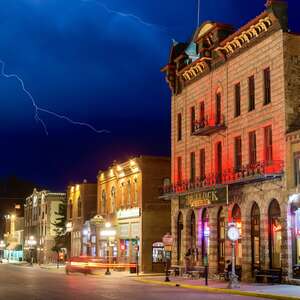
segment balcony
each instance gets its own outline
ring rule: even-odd
[[[203,119],[201,120],[196,120],[194,123],[194,130],[193,135],[200,136],[207,136],[215,133],[222,130],[225,130],[226,128],[224,115],[212,115],[214,114],[207,116]]]
[[[228,169],[219,174],[217,173],[206,174],[205,178],[201,178],[197,177],[194,182],[187,180],[163,187],[163,195],[166,196],[174,194],[184,194],[189,192],[207,190],[213,188],[220,187],[228,185],[240,185],[268,180],[276,178],[280,178],[283,174],[283,161],[276,161],[266,162],[262,161],[257,163],[254,165],[250,165],[242,166],[238,171],[234,169]]]

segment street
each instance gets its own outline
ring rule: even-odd
[[[102,299],[120,299],[131,300],[140,299],[149,300],[156,299],[191,300],[198,299],[217,300],[222,298],[222,300],[231,299],[231,300],[240,299],[253,300],[258,298],[237,296],[233,295],[225,295],[206,293],[181,288],[167,287],[145,284],[138,282],[131,278],[117,274],[107,277],[103,275],[95,276],[85,276],[81,274],[73,274],[68,276],[61,272],[57,272],[54,270],[46,270],[35,267],[16,266],[14,265],[4,264],[0,266],[0,280],[1,284],[0,291],[0,299],[19,300],[68,300],[87,299],[85,300]]]

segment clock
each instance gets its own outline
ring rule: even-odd
[[[230,226],[228,230],[228,234],[227,232],[228,238],[232,241],[237,241],[240,237],[239,229],[235,226]]]

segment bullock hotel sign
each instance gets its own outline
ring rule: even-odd
[[[227,194],[227,192],[226,188],[221,188],[221,189],[205,191],[198,192],[194,192],[194,193],[179,197],[179,204],[180,208],[195,208],[217,204],[226,203],[227,197],[226,192]]]

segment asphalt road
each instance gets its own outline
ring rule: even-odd
[[[257,298],[228,295],[213,294],[179,288],[151,285],[137,282],[132,278],[116,275],[109,277],[103,275],[97,276],[86,276],[79,274],[66,275],[62,272],[58,273],[56,271],[39,269],[38,267],[33,267],[17,266],[4,264],[0,266],[0,300],[92,300],[96,299],[107,300],[136,300],[140,299],[147,300],[200,300],[233,300],[238,299],[253,300]]]

